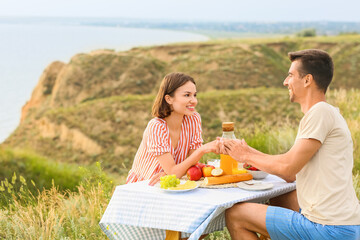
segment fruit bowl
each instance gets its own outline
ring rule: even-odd
[[[260,170],[247,170],[251,175],[252,173],[253,178],[256,179],[263,179],[269,174]]]

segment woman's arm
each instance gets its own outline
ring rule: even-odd
[[[179,178],[180,178],[187,173],[186,172],[191,166],[196,164],[201,158],[204,154],[212,152],[218,153],[219,151],[219,144],[217,140],[213,141],[203,145],[199,148],[195,150],[191,150],[189,151],[189,155],[184,161],[179,164],[175,164],[175,163],[174,159],[170,153],[166,153],[157,157],[158,160],[165,173],[169,175],[174,174]]]

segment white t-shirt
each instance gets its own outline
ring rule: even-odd
[[[352,177],[353,159],[353,142],[346,122],[339,112],[339,109],[325,102],[319,102],[313,106],[304,116],[301,121],[296,139],[315,139],[323,143],[318,151],[296,176],[297,195],[302,214],[310,220],[317,223],[329,225],[360,225],[360,205],[353,187]]]

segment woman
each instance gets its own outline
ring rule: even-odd
[[[204,154],[217,151],[217,146],[215,141],[202,145],[203,140],[201,136],[201,119],[195,108],[198,102],[196,96],[197,95],[195,82],[193,78],[182,73],[170,73],[164,77],[152,108],[152,113],[155,118],[150,120],[144,132],[142,141],[136,154],[132,168],[129,172],[126,183],[131,183],[149,179],[157,175],[174,174],[180,179],[185,174],[188,168],[197,163]]]

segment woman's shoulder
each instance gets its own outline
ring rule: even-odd
[[[163,119],[155,117],[156,118],[151,119],[148,123],[147,129],[148,128],[165,128],[166,126],[166,121]]]
[[[201,117],[199,113],[197,112],[196,111],[193,115],[189,116],[185,116],[185,119],[188,121],[196,122],[201,123]]]

